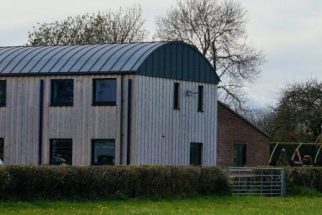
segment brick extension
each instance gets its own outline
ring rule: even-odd
[[[257,128],[244,118],[224,104],[218,101],[218,128],[217,151],[217,165],[224,167],[229,166],[233,166],[234,144],[237,143],[246,144],[246,166],[251,166],[268,165],[269,155],[269,143],[270,141],[269,136],[259,129]]]

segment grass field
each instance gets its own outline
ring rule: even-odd
[[[15,214],[26,214],[30,215],[39,214],[57,214],[61,215],[66,214],[70,214],[74,215],[79,214],[218,214],[222,215],[229,214],[249,215],[254,214],[276,214],[280,215],[285,214],[296,215],[305,214],[322,214],[322,197],[278,197],[274,198],[266,197],[227,197],[210,197],[183,199],[135,200],[87,201],[76,202],[72,201],[41,201],[41,200],[29,202],[15,202],[11,201],[5,202],[0,202],[0,214],[4,214],[8,215]]]

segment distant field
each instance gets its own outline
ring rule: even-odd
[[[322,197],[287,197],[281,198],[259,197],[230,197],[207,197],[201,198],[179,199],[144,200],[134,200],[90,201],[72,202],[74,201],[49,201],[15,202],[11,201],[7,202],[0,202],[0,214],[24,214],[28,215],[41,214],[47,214],[52,215],[57,214],[61,215],[66,214],[148,214],[217,214],[223,215],[228,214],[250,215],[253,214],[264,214],[293,215],[322,214]]]

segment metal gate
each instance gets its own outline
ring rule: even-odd
[[[280,168],[262,168],[240,167],[231,167],[227,169],[232,185],[232,193],[235,195],[251,195],[274,196],[281,196],[285,194],[285,178],[284,169]]]

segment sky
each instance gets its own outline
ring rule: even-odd
[[[248,37],[248,42],[253,46],[262,50],[265,55],[265,63],[260,67],[262,75],[252,84],[248,84],[245,90],[249,98],[250,105],[256,108],[275,104],[278,100],[281,89],[291,83],[305,81],[313,78],[322,81],[322,0],[237,0],[247,11],[247,16],[249,21],[247,25]],[[73,16],[86,13],[90,13],[123,7],[131,6],[134,4],[140,4],[143,10],[143,17],[145,20],[145,28],[153,33],[155,17],[165,15],[167,10],[172,6],[176,4],[176,0],[63,0],[0,0],[1,5],[0,10],[0,46],[19,45],[23,45],[27,43],[28,32],[32,30],[37,23],[50,22],[63,19],[68,16]]]

